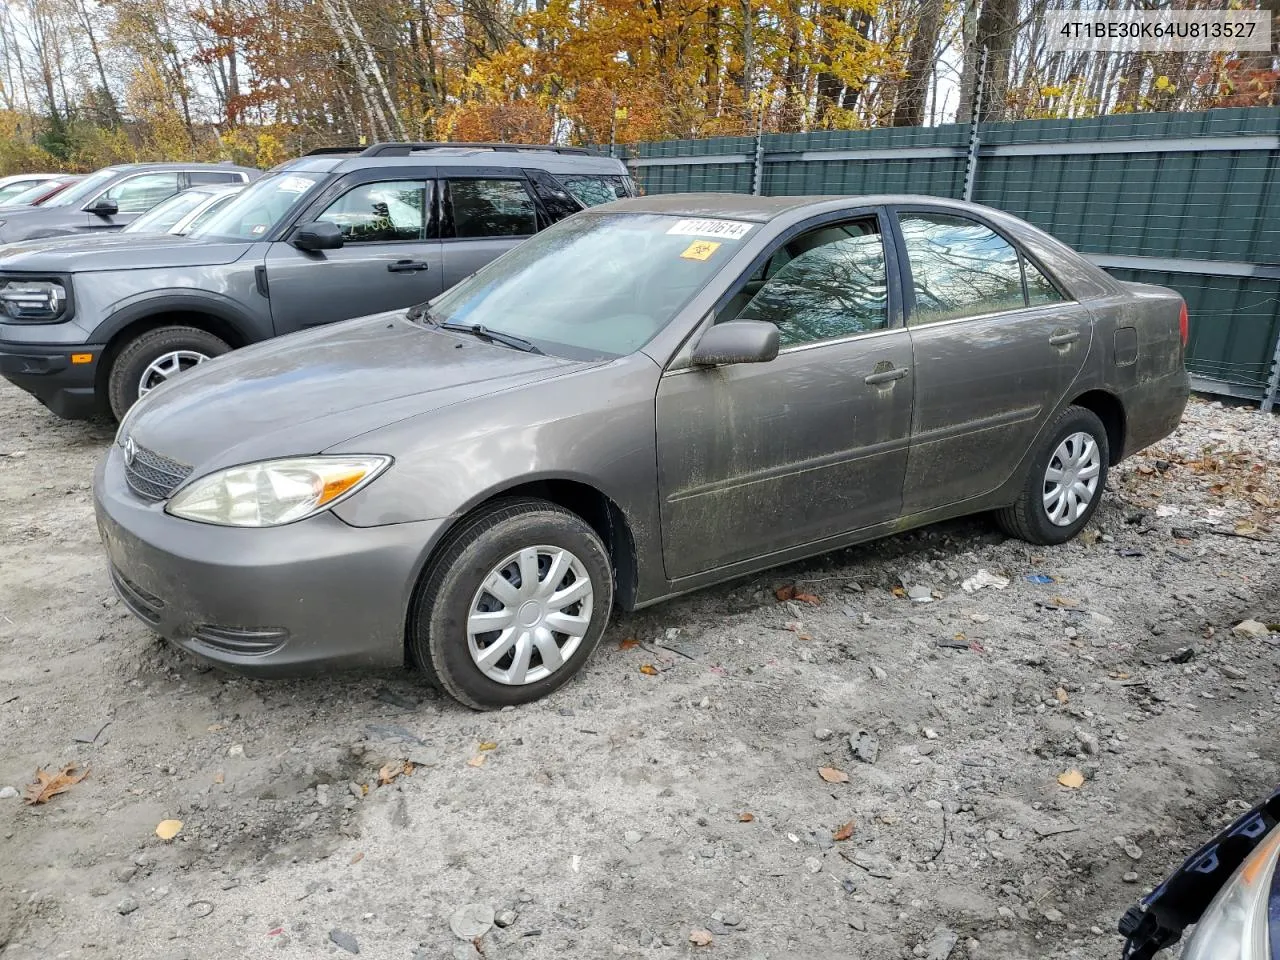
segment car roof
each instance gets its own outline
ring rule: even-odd
[[[610,212],[642,212],[706,218],[716,217],[765,223],[805,208],[813,208],[814,212],[845,207],[926,204],[932,206],[951,208],[957,211],[986,209],[979,205],[940,197],[905,194],[859,195],[760,196],[726,193],[681,193],[655,195],[614,201],[607,206]]]
[[[211,170],[257,174],[263,172],[255,168],[241,166],[228,163],[180,162],[145,162],[141,163],[110,164],[108,168],[122,172],[181,170]]]
[[[498,144],[379,144],[368,148],[335,148],[316,152],[284,163],[275,169],[341,173],[360,170],[417,165],[444,168],[477,167],[506,168],[537,168],[552,173],[576,173],[623,176],[629,173],[621,160],[581,150],[550,145]]]

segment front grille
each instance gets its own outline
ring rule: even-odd
[[[155,501],[167,499],[176,487],[189,477],[192,471],[191,467],[162,456],[140,446],[134,446],[131,458],[126,448],[126,481],[133,492],[144,499]]]
[[[246,655],[259,655],[269,653],[281,647],[288,638],[288,631],[277,628],[255,629],[220,626],[209,624],[199,624],[192,630],[192,638],[218,650],[231,653]]]
[[[153,626],[159,622],[160,612],[165,606],[163,601],[134,584],[122,575],[113,565],[110,570],[110,576],[118,594],[129,609],[137,616]]]

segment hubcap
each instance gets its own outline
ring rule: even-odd
[[[1077,432],[1066,437],[1055,451],[1046,470],[1043,487],[1043,506],[1049,521],[1058,526],[1071,526],[1084,513],[1095,496],[1101,471],[1100,451],[1093,437],[1083,432]]]
[[[208,356],[193,350],[177,350],[163,354],[146,367],[139,381],[138,396],[143,396],[172,377],[208,360]]]
[[[473,660],[486,677],[498,683],[516,686],[537,682],[556,672],[576,652],[587,632],[592,618],[593,587],[582,561],[564,548],[543,545],[524,548],[498,563],[483,580],[472,601],[467,622],[468,649]]]

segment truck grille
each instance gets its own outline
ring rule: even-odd
[[[192,468],[162,456],[140,446],[133,446],[131,457],[127,448],[125,462],[127,483],[133,492],[144,499],[155,501],[167,499],[176,487],[190,476]]]

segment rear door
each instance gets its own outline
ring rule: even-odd
[[[343,232],[344,244],[340,249],[310,252],[298,249],[288,239],[272,242],[266,252],[265,268],[275,332],[281,334],[323,324],[410,306],[427,300],[442,291],[440,245],[435,208],[436,183],[429,170],[419,166],[362,170],[335,182],[298,218],[298,224],[320,221],[336,224]]]
[[[915,392],[912,438],[902,512],[909,514],[978,497],[997,489],[1010,475],[1081,370],[1092,343],[1092,318],[1053,281],[1043,267],[988,223],[947,210],[901,207],[894,211],[903,263],[908,323],[914,356]]]
[[[441,181],[440,210],[443,269],[443,288],[447,289],[536,232],[538,228],[538,208],[522,170],[507,168],[469,168],[464,172],[448,171],[448,178]]]

